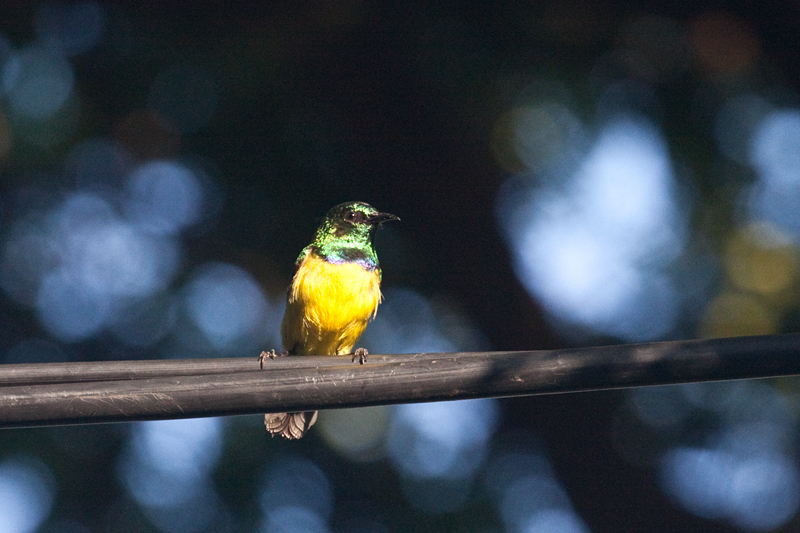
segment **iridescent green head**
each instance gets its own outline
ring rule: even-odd
[[[369,269],[374,269],[379,267],[378,259],[372,243],[374,234],[378,226],[387,221],[400,219],[396,216],[388,213],[380,212],[370,205],[363,202],[345,202],[334,207],[330,210],[317,230],[314,241],[301,254],[297,261],[302,260],[306,254],[313,251],[330,263],[357,262]]]

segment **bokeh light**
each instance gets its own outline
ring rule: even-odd
[[[502,443],[517,441],[524,443],[511,446],[501,446],[493,455],[486,468],[484,483],[487,492],[494,502],[505,527],[505,531],[518,532],[554,531],[568,533],[587,533],[589,529],[575,512],[566,492],[557,479],[554,471],[547,457],[535,446],[530,445],[537,440],[530,435],[511,434],[499,436],[498,441]]]
[[[392,287],[383,291],[384,299],[376,318],[365,331],[360,343],[374,353],[394,353],[453,352],[463,349],[481,349],[487,347],[487,342],[479,330],[473,326],[463,314],[445,302],[430,301],[422,295],[408,288]]]
[[[31,533],[37,530],[50,514],[56,495],[56,489],[53,475],[46,466],[34,458],[25,456],[5,458],[0,464],[0,531],[7,533]]]
[[[774,111],[765,115],[756,128],[750,144],[749,159],[760,179],[753,189],[749,202],[751,217],[771,222],[791,234],[796,240],[800,235],[800,217],[794,207],[800,199],[800,130],[800,109],[788,109]]]
[[[675,325],[679,310],[675,285],[666,270],[684,246],[685,222],[665,146],[659,132],[644,119],[620,118],[605,125],[574,175],[566,182],[539,189],[511,180],[498,197],[498,217],[513,253],[516,272],[527,289],[538,298],[555,319],[628,340],[647,340],[665,336]]]
[[[206,418],[138,423],[134,426],[127,450],[121,457],[118,467],[122,479],[132,498],[142,507],[145,514],[160,530],[170,533],[199,531],[208,530],[223,511],[210,477],[220,457],[222,450],[222,423],[220,418]]]
[[[36,310],[41,324],[56,338],[69,342],[81,341],[108,329],[128,345],[149,346],[165,338],[175,324],[177,307],[167,292],[180,265],[182,250],[180,244],[181,233],[201,221],[210,220],[218,210],[219,198],[200,165],[187,165],[171,160],[155,160],[136,165],[133,157],[120,146],[106,139],[93,139],[80,144],[71,150],[64,163],[64,174],[77,189],[59,194],[33,188],[19,192],[18,215],[4,243],[0,268],[0,286],[15,300]],[[244,298],[254,298],[249,315],[239,317],[250,322],[236,326],[243,330],[223,339],[220,332],[212,332],[214,349],[231,348],[226,344],[259,327],[255,320],[263,319],[267,304],[254,282],[242,273]],[[198,317],[198,303],[196,299],[193,316]],[[249,343],[263,337],[252,334]]]
[[[497,408],[495,402],[488,400],[467,400],[456,402],[442,402],[430,404],[410,404],[397,406],[388,437],[388,449],[393,462],[404,472],[411,476],[427,478],[462,478],[472,476],[484,459],[487,444],[492,435],[497,422]]]
[[[495,400],[466,400],[457,402],[441,402],[433,404],[413,404],[396,406],[394,416],[387,435],[387,449],[390,459],[403,477],[403,488],[406,495],[415,506],[429,513],[440,513],[453,512],[465,504],[471,491],[473,478],[485,461],[488,446],[497,423],[497,406]]]
[[[725,337],[741,335],[771,334],[779,331],[782,314],[793,306],[796,299],[795,287],[798,279],[798,251],[793,240],[774,225],[767,222],[755,222],[731,232],[722,255],[722,264],[726,277],[726,285],[709,303],[701,323],[700,334],[707,337]]]
[[[171,333],[176,324],[179,313],[179,299],[169,294],[160,293],[151,297],[138,299],[116,312],[107,326],[109,330],[121,343],[132,346],[143,347],[153,346],[166,337]]]
[[[273,315],[269,302],[254,279],[242,269],[233,265],[218,263],[212,263],[200,267],[194,274],[185,288],[185,305],[189,316],[213,349],[222,351],[248,347],[253,350],[267,338],[265,324]]]
[[[200,183],[190,170],[176,162],[166,161],[154,161],[145,164],[133,171],[129,178],[125,203],[123,209],[129,220],[150,233],[161,234],[173,234],[200,219],[200,210],[203,205],[203,193]]]
[[[641,452],[626,448],[636,447],[650,448],[651,460],[656,463],[665,492],[675,501],[694,514],[707,518],[725,520],[746,531],[768,531],[780,527],[793,517],[800,508],[800,471],[795,459],[797,440],[795,436],[798,421],[794,405],[773,386],[757,381],[732,381],[637,389],[631,393],[630,400],[635,409],[621,412],[623,417],[634,416],[645,422],[647,428],[637,438],[645,443],[629,440],[623,443],[623,456],[636,457]],[[700,420],[706,420],[714,428],[697,431]]]
[[[111,196],[118,194],[134,165],[134,157],[119,144],[104,138],[96,138],[83,141],[71,149],[64,162],[64,173],[75,186],[81,189]]]
[[[309,533],[323,533],[329,531],[328,524],[333,508],[333,497],[329,479],[321,469],[310,460],[299,456],[282,457],[280,461],[274,461],[267,469],[262,482],[259,501],[264,515],[260,529],[263,533],[280,533],[292,531],[301,531]]]
[[[554,102],[544,102],[540,104],[512,109],[512,142],[515,154],[525,165],[530,172],[540,176],[546,176],[565,171],[576,160],[585,146],[587,133],[583,124],[566,105]]]
[[[217,418],[143,422],[135,425],[131,440],[130,456],[120,466],[124,471],[130,489],[139,503],[150,505],[176,505],[191,497],[192,490],[170,490],[179,487],[188,489],[209,474],[219,458],[221,447],[221,421]]]
[[[179,253],[175,241],[146,234],[118,217],[113,207],[101,197],[85,193],[71,196],[52,213],[44,244],[52,248],[53,268],[41,277],[35,304],[43,325],[56,336],[66,340],[74,340],[87,337],[100,331],[113,315],[115,308],[126,299],[148,296],[165,287],[174,275]]]
[[[747,93],[734,96],[725,102],[715,116],[714,125],[714,137],[721,152],[727,157],[739,163],[744,164],[749,162],[753,137],[765,117],[771,110],[771,106],[768,101],[756,94]]]
[[[74,82],[73,68],[65,58],[45,48],[32,46],[16,52],[6,63],[2,75],[3,88],[8,95],[10,108],[13,113],[32,120],[42,120],[52,117],[67,101],[73,90]]]
[[[646,387],[633,390],[629,396],[639,418],[647,424],[655,428],[671,428],[685,420],[691,412],[691,405],[682,392],[678,387]]]
[[[342,409],[326,411],[320,414],[318,424],[322,436],[331,447],[352,460],[357,461],[374,461],[384,456],[384,441],[393,413],[392,406],[376,406],[356,409]]]
[[[797,277],[798,263],[797,252],[788,238],[770,224],[762,223],[751,225],[732,235],[728,242],[723,256],[724,266],[732,282],[738,289],[755,293],[767,297],[788,291]]]
[[[666,490],[691,511],[707,518],[727,518],[743,529],[758,531],[768,531],[780,526],[795,514],[800,503],[800,483],[795,463],[784,457],[763,455],[746,457],[715,449],[678,448],[668,453],[664,458],[663,473]]]

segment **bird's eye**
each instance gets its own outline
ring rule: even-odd
[[[363,221],[363,213],[356,211],[348,211],[345,215],[345,219],[351,222],[357,223]]]

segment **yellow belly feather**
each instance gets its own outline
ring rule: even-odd
[[[356,263],[332,264],[313,254],[308,254],[298,268],[289,291],[286,310],[281,329],[283,347],[296,355],[349,355],[367,325],[374,317],[382,297],[380,290],[380,274],[378,270],[369,271]]]

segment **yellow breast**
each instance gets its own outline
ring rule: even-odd
[[[281,330],[284,349],[296,355],[339,355],[350,354],[355,344],[368,324],[374,317],[381,299],[379,270],[368,270],[356,263],[331,264],[311,252],[301,263],[292,281],[287,300],[287,306]]]

